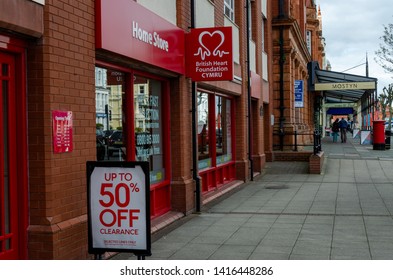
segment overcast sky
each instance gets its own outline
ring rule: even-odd
[[[332,71],[341,72],[365,76],[366,74],[365,65],[357,66],[366,62],[366,53],[368,54],[369,70],[369,76],[378,79],[378,93],[382,93],[382,88],[393,82],[393,73],[386,73],[375,61],[375,51],[379,49],[380,42],[382,42],[380,38],[383,34],[384,27],[393,22],[393,1],[391,0],[317,0],[316,3],[320,6],[322,15],[323,37],[325,37],[326,47],[326,55],[332,66]],[[356,68],[346,71],[348,69],[356,66]]]

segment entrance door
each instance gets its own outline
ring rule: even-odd
[[[0,132],[0,259],[20,259],[18,246],[19,242],[19,225],[18,202],[17,193],[18,189],[16,160],[17,162],[17,142],[16,131],[17,129],[15,81],[15,57],[9,54],[0,52],[0,123],[1,127]]]

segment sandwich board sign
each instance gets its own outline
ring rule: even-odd
[[[88,206],[88,249],[90,254],[100,255],[106,252],[129,252],[139,256],[151,256],[150,194],[149,162],[87,162]]]

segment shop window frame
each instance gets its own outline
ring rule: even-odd
[[[199,170],[199,174],[202,179],[202,193],[204,194],[218,189],[226,183],[235,179],[235,168],[236,142],[235,113],[235,97],[223,93],[211,91],[202,88],[198,88],[196,91],[208,94],[209,105],[208,120],[208,133],[209,141],[216,143],[216,105],[215,101],[217,96],[219,96],[231,100],[231,143],[232,157],[230,161],[218,164],[217,163],[217,149],[215,145],[210,154],[212,164],[208,167]]]
[[[172,170],[170,158],[170,115],[169,111],[170,101],[170,81],[167,79],[153,74],[122,66],[103,61],[97,61],[95,66],[123,72],[125,75],[125,103],[123,104],[125,117],[128,121],[125,126],[123,122],[123,133],[126,133],[125,138],[127,139],[125,147],[127,151],[132,151],[126,154],[125,161],[136,161],[135,125],[134,88],[133,78],[135,75],[150,79],[159,80],[162,84],[162,96],[164,97],[162,101],[162,113],[163,135],[162,140],[164,141],[163,148],[164,149],[163,154],[164,157],[163,162],[165,170],[165,179],[157,183],[151,184],[150,188],[151,194],[151,217],[152,219],[170,211],[171,207],[170,187],[171,177],[171,170]],[[166,194],[169,205],[163,207],[159,209],[155,209],[156,202],[160,199],[158,194],[164,192],[162,191],[168,186],[168,193]]]

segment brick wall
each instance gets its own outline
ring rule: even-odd
[[[28,50],[28,113],[30,198],[29,259],[83,259],[87,257],[86,246],[87,242],[86,203],[86,182],[85,165],[86,161],[95,159],[95,110],[94,65],[95,60],[94,33],[94,0],[85,1],[47,0],[44,7],[44,37]],[[73,111],[73,143],[74,149],[71,153],[54,154],[53,151],[51,110]]]
[[[323,166],[324,160],[324,152],[322,151],[315,155],[314,154],[310,156],[309,163],[309,173],[312,174],[321,174]]]
[[[282,151],[284,152],[279,151],[275,151],[273,155],[273,160],[276,161],[308,161],[310,157],[312,154],[312,152],[293,152],[287,151],[289,152]]]
[[[265,30],[265,50],[268,56],[268,84],[266,87],[268,88],[269,104],[263,104],[264,112],[264,136],[264,149],[266,157],[266,161],[272,161],[271,153],[273,149],[273,131],[274,127],[271,123],[271,116],[274,115],[274,106],[273,84],[273,65],[277,63],[273,59],[273,45],[272,22],[274,15],[272,1],[267,1],[267,15]]]
[[[275,153],[269,154],[269,157],[272,156],[272,161],[292,161],[309,162],[309,173],[312,174],[320,174],[322,171],[322,169],[324,161],[324,152],[322,152],[322,151],[315,155],[311,152],[305,152],[307,151],[299,152],[292,152],[278,151],[273,152]]]
[[[247,85],[247,75],[246,58],[247,48],[245,19],[246,17],[245,5],[244,1],[235,1],[235,23],[239,26],[240,46],[240,64],[243,65],[241,75],[243,81],[241,89],[241,96],[237,97],[235,102],[236,106],[235,111],[236,119],[235,117],[236,151],[236,179],[247,181],[249,177],[248,145],[247,137],[248,131],[248,124],[246,116],[248,115],[247,108],[247,94],[248,90]]]
[[[191,82],[183,76],[179,79],[174,79],[171,83],[170,97],[171,141],[171,174],[172,178],[171,183],[171,206],[173,211],[178,211],[186,214],[192,211],[195,206],[194,199],[195,184],[192,178],[192,138],[190,124],[192,121],[191,109],[192,105],[191,94]],[[190,8],[190,1],[177,1],[177,26],[188,32],[191,25]]]
[[[287,17],[273,19],[273,32],[272,36],[273,48],[273,58],[274,96],[273,113],[275,117],[275,122],[274,129],[276,133],[279,129],[280,116],[284,121],[283,127],[285,132],[292,132],[297,131],[298,133],[311,134],[314,128],[314,96],[308,94],[307,81],[308,77],[307,68],[307,63],[312,60],[318,60],[323,50],[315,47],[311,57],[308,51],[305,42],[305,25],[306,21],[305,14],[306,4],[302,3],[294,5],[288,5],[289,1],[283,1],[284,5],[283,9],[284,13]],[[304,80],[304,108],[294,108],[294,84],[295,80]],[[283,86],[282,90],[284,94],[283,103],[280,102],[280,44],[280,29],[283,28],[283,46],[284,57]],[[273,17],[277,17],[279,10],[279,1],[272,1]],[[306,144],[311,143],[310,137],[298,137],[298,144]],[[285,138],[284,144],[293,144],[292,138]],[[278,144],[279,142],[278,137],[274,137],[273,143]],[[280,108],[284,108],[281,116]]]
[[[95,160],[95,90],[94,71],[95,57],[94,34],[94,0],[79,1],[59,0],[47,0],[44,7],[44,37],[28,49],[28,95],[30,203],[29,259],[83,259],[91,257],[87,253],[87,208],[85,163],[89,160]],[[192,177],[191,122],[191,94],[190,81],[183,77],[171,79],[170,91],[171,161],[171,202],[172,210],[188,213],[194,209],[195,187]],[[206,83],[201,86],[235,95],[235,111],[236,179],[243,181],[249,180],[247,101],[246,34],[244,1],[235,1],[236,22],[240,28],[240,37],[241,65],[235,65],[235,73],[242,78],[243,83],[223,82]],[[51,110],[73,111],[74,150],[70,153],[53,154]],[[262,119],[255,122],[255,152],[256,167],[259,171],[264,164],[264,139],[271,148],[272,134],[262,130]],[[177,0],[177,25],[187,32],[190,25],[190,2]],[[224,23],[223,9],[223,0],[214,2],[217,26]],[[256,42],[261,42],[260,19],[253,34]],[[253,117],[257,120],[262,102],[258,101],[253,105]],[[269,59],[273,60],[272,43],[268,46]],[[268,110],[265,116],[270,116],[273,111],[271,105],[264,105]],[[270,74],[270,88],[276,78]],[[269,70],[275,65],[275,61],[270,61]],[[263,124],[271,128],[269,119]],[[258,6],[256,10],[260,11],[260,2],[255,2]],[[261,53],[259,44],[256,52]],[[262,69],[257,62],[258,72]],[[268,29],[268,38],[272,38]]]

